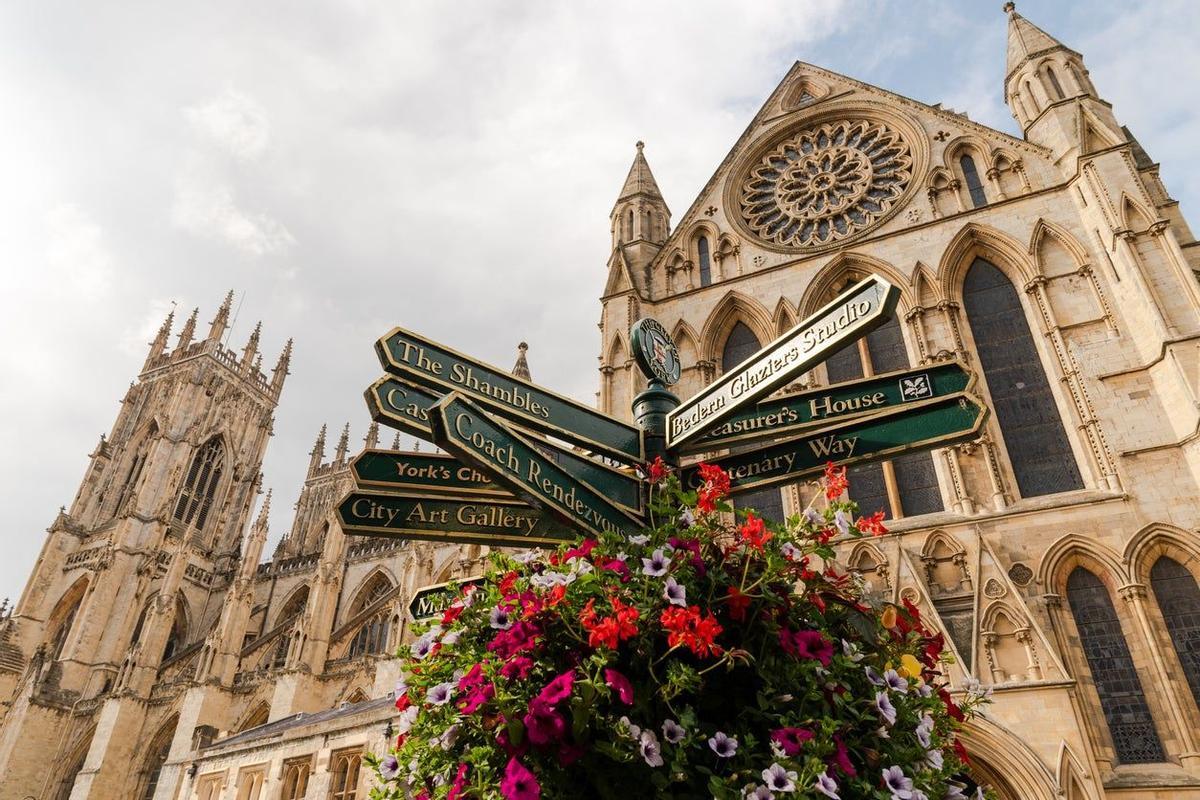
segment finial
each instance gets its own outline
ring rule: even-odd
[[[273,489],[268,489],[263,502],[256,519],[256,525],[265,527],[268,521]]]
[[[379,422],[372,422],[364,439],[364,444],[367,449],[373,449],[378,446],[379,434]]]
[[[420,452],[420,441],[418,440],[414,440],[413,451],[414,452]]]
[[[643,151],[644,147],[645,146],[643,141],[639,140],[636,143],[636,148],[639,152]]]
[[[1015,2],[1011,0],[1003,5],[1003,12],[1010,14],[1014,14],[1016,10]]]
[[[532,380],[526,355],[529,345],[523,341],[518,344],[518,356],[515,364],[512,370],[512,374],[517,377],[527,380]]]
[[[338,462],[344,462],[349,448],[349,439],[350,423],[346,422],[338,442],[335,454],[335,460]]]
[[[394,436],[391,449],[395,451],[400,450],[401,446],[401,435],[399,431],[397,431]]]

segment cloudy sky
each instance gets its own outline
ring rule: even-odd
[[[154,332],[174,303],[185,311],[199,305],[204,324],[228,289],[237,292],[238,316],[229,343],[239,349],[259,318],[269,365],[290,335],[297,349],[265,466],[266,484],[277,491],[272,540],[286,530],[316,430],[352,422],[353,447],[360,446],[367,422],[360,391],[381,372],[370,346],[388,327],[399,323],[507,368],[524,338],[535,379],[583,400],[595,399],[599,304],[608,253],[608,214],[640,138],[670,206],[680,215],[793,60],[809,61],[1016,132],[1001,96],[1006,22],[998,0],[884,3],[849,0],[783,0],[779,2],[338,2],[74,3],[41,0],[0,4],[0,335],[0,439],[7,449],[0,468],[6,558],[0,561],[0,596],[18,596],[58,506],[70,503],[99,433],[108,430]],[[1023,14],[1084,54],[1095,83],[1163,168],[1163,179],[1188,214],[1200,200],[1200,169],[1190,162],[1200,135],[1199,3],[1056,2],[1023,0]]]

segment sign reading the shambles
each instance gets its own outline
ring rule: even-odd
[[[896,454],[936,448],[977,437],[986,417],[986,411],[964,392],[913,406],[902,407],[811,433],[776,444],[711,460],[730,474],[731,493],[735,494],[772,485],[789,482],[821,472],[827,462],[846,464],[880,460]],[[698,467],[688,467],[681,476],[685,486],[699,487]]]
[[[474,543],[492,546],[509,546],[556,545],[574,539],[574,534],[519,499],[447,498],[410,494],[376,493],[353,491],[343,499],[337,509],[339,522],[345,532],[425,541]]]
[[[388,372],[418,384],[439,394],[456,391],[478,403],[487,411],[526,427],[614,457],[626,462],[640,463],[644,456],[640,430],[576,401],[558,395],[487,364],[462,355],[444,346],[397,327],[377,342],[376,349],[382,364]]]
[[[730,417],[739,409],[783,387],[843,347],[883,324],[893,313],[900,291],[882,278],[871,276],[860,282],[755,354],[743,365],[732,371],[667,415],[667,444],[670,449],[678,448]]]
[[[423,621],[442,615],[456,599],[462,595],[465,588],[471,586],[482,585],[485,579],[481,577],[473,577],[458,581],[454,581],[423,587],[415,591],[409,604],[408,609],[410,617],[415,621]]]
[[[639,528],[642,522],[615,504],[594,488],[580,480],[537,449],[532,443],[497,420],[490,417],[478,406],[456,392],[451,392],[432,409],[431,418],[436,443],[460,459],[492,474],[495,480],[532,504],[547,511],[571,526],[588,533],[598,534],[602,531],[620,531]]]
[[[736,444],[785,437],[836,421],[843,421],[968,390],[971,383],[971,376],[960,362],[955,361],[916,369],[889,373],[762,401],[755,406],[741,410],[681,448],[686,452],[697,452],[724,448]]]

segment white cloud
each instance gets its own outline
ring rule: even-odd
[[[287,227],[264,212],[248,212],[239,207],[235,200],[233,188],[222,175],[219,168],[201,155],[193,154],[177,178],[171,220],[176,227],[194,235],[224,241],[246,255],[257,257],[279,253],[296,241]]]
[[[233,89],[228,89],[222,94],[199,106],[189,107],[184,110],[186,118],[201,135],[237,159],[252,160],[261,156],[266,150],[270,137],[270,127],[266,112],[260,104],[246,94]]]
[[[54,280],[60,283],[65,290],[74,294],[97,297],[108,292],[113,282],[113,258],[105,243],[103,231],[87,212],[74,203],[62,203],[50,210],[45,217],[46,250],[45,259],[50,275],[42,275],[43,279],[52,275]]]

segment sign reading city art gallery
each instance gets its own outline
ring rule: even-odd
[[[603,531],[618,531],[640,528],[643,522],[611,501],[590,485],[580,480],[538,449],[534,444],[498,420],[490,417],[477,405],[458,393],[452,392],[442,399],[430,412],[436,443],[463,461],[491,474],[496,482],[506,486],[517,495],[585,533],[597,534]]]
[[[373,419],[432,443],[434,439],[429,421],[430,410],[442,396],[393,377],[383,377],[368,388],[365,395]],[[537,438],[530,437],[538,449],[547,454],[579,479],[591,485],[618,504],[639,514],[643,508],[641,484],[637,478],[608,465]]]
[[[735,444],[785,437],[835,421],[843,421],[968,390],[973,379],[959,361],[880,375],[762,401],[753,407],[744,408],[684,446],[682,452],[696,452],[724,448]]]
[[[548,518],[528,504],[514,498],[457,498],[395,493],[375,493],[355,491],[347,495],[338,506],[338,517],[343,530],[349,533],[444,542],[476,543],[492,546],[556,545],[574,539],[574,534],[558,523]]]
[[[454,581],[423,587],[415,591],[408,607],[410,617],[415,621],[424,621],[439,616],[444,613],[455,600],[462,595],[465,588],[472,586],[482,585],[485,579],[481,577],[474,577],[458,581]]]
[[[488,475],[447,455],[414,453],[372,449],[363,451],[351,463],[351,470],[357,487],[375,487],[386,490],[408,490],[432,492],[511,497],[511,493],[491,481]]]
[[[735,494],[776,484],[790,482],[820,472],[828,461],[842,465],[881,460],[897,454],[941,447],[977,437],[986,417],[986,410],[970,395],[960,393],[917,405],[898,408],[817,431],[787,441],[711,460],[730,474],[731,493]],[[683,471],[682,479],[686,486],[699,486],[698,469],[690,466]]]
[[[743,365],[723,377],[668,414],[667,419],[667,447],[678,448],[729,418],[741,408],[783,387],[843,347],[883,324],[893,313],[900,291],[882,278],[871,276],[861,281],[754,355]]]
[[[460,354],[437,343],[398,327],[377,342],[376,349],[382,364],[387,371],[439,393],[457,391],[483,406],[487,411],[526,427],[623,460],[639,463],[643,460],[641,430],[576,401],[563,397],[485,363]]]

